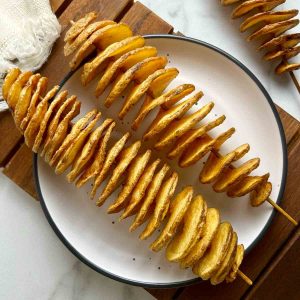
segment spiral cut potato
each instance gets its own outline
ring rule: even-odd
[[[273,11],[274,8],[286,2],[285,0],[249,0],[241,2],[240,0],[221,0],[221,4],[224,5],[238,4],[232,13],[232,19],[246,17],[240,26],[240,31],[243,32],[253,29],[253,32],[248,36],[247,41],[258,40],[259,38],[262,42],[258,49],[267,51],[263,58],[268,61],[277,59],[281,59],[281,63],[276,67],[275,72],[279,74],[295,70],[300,69],[300,63],[296,63],[288,62],[289,59],[298,55],[300,51],[300,46],[296,46],[300,43],[300,33],[294,33],[290,34],[285,32],[299,24],[299,19],[294,19],[298,14],[298,10],[294,9],[278,11]]]
[[[35,152],[39,153],[58,175],[68,171],[67,180],[74,183],[79,187],[83,185],[90,179],[94,180],[91,197],[94,198],[98,189],[105,179],[109,178],[98,197],[97,206],[101,206],[118,187],[122,181],[124,182],[116,199],[108,208],[108,213],[122,212],[120,220],[135,215],[130,231],[132,231],[147,221],[145,229],[140,235],[141,240],[147,239],[166,221],[163,231],[149,247],[155,252],[167,247],[166,254],[168,260],[180,263],[182,267],[192,267],[195,274],[204,279],[210,279],[212,284],[217,284],[225,280],[229,282],[234,280],[243,257],[243,246],[237,244],[237,236],[228,222],[220,223],[220,217],[217,209],[209,208],[203,198],[199,195],[194,196],[193,188],[189,185],[175,195],[178,178],[178,173],[171,171],[167,163],[160,167],[160,159],[151,161],[151,149],[139,154],[142,141],[137,141],[126,146],[130,133],[126,133],[109,148],[109,143],[116,123],[111,119],[106,119],[98,126],[101,113],[94,109],[73,123],[71,122],[80,112],[80,103],[75,96],[68,97],[68,91],[59,91],[59,87],[55,86],[47,92],[47,78],[28,72],[21,73],[19,69],[12,69],[6,76],[3,87],[3,96],[11,110],[17,126],[24,135],[26,144]]]
[[[98,125],[101,113],[96,110],[92,110],[72,124],[72,120],[80,113],[80,103],[75,96],[68,97],[68,91],[59,91],[59,87],[55,86],[47,92],[47,80],[39,74],[28,72],[21,73],[19,69],[12,69],[6,76],[3,87],[3,95],[9,106],[18,127],[24,135],[26,144],[35,152],[39,153],[54,170],[58,175],[67,171],[67,180],[74,183],[79,187],[83,185],[90,179],[95,180],[90,196],[94,198],[101,184],[108,179],[102,189],[97,201],[98,206],[102,205],[113,192],[123,183],[115,200],[108,208],[108,213],[122,212],[120,220],[130,216],[135,216],[129,231],[134,230],[142,224],[147,223],[145,228],[140,235],[140,239],[144,240],[153,235],[156,230],[164,224],[163,230],[150,247],[154,251],[158,251],[166,247],[166,256],[169,261],[179,263],[183,268],[191,267],[195,274],[206,280],[210,279],[212,284],[217,284],[224,281],[231,282],[236,278],[237,272],[243,258],[243,246],[238,244],[237,236],[228,222],[220,223],[220,217],[217,209],[207,207],[205,200],[199,195],[194,195],[193,187],[189,186],[182,189],[179,193],[175,193],[178,181],[178,175],[166,164],[160,165],[160,159],[151,160],[151,149],[140,153],[141,141],[136,141],[128,145],[129,133],[125,133],[122,137],[112,143],[111,138],[115,123],[112,119],[106,119]],[[20,124],[25,124],[21,129]]]
[[[73,69],[83,63],[82,82],[84,86],[99,75],[96,91],[96,96],[100,96],[112,82],[111,89],[103,103],[109,108],[116,100],[120,101],[120,97],[124,90],[129,89],[118,118],[123,119],[131,108],[144,97],[144,101],[131,127],[136,131],[151,111],[158,109],[157,115],[142,137],[146,141],[155,139],[154,148],[159,151],[168,149],[167,157],[171,159],[178,159],[179,166],[183,168],[188,167],[196,163],[209,153],[209,157],[200,175],[200,183],[214,183],[213,187],[216,192],[226,192],[229,197],[239,197],[250,193],[251,202],[252,206],[258,206],[268,199],[272,189],[272,184],[268,181],[269,173],[262,176],[249,176],[251,172],[259,166],[260,161],[257,157],[236,168],[231,167],[231,163],[236,162],[246,154],[250,148],[248,144],[242,146],[222,157],[218,154],[221,147],[235,132],[235,128],[230,128],[215,138],[209,136],[209,131],[222,124],[225,119],[224,115],[204,124],[198,125],[212,110],[214,106],[213,102],[206,104],[193,113],[187,114],[190,109],[202,98],[203,92],[197,92],[190,96],[195,90],[195,86],[191,84],[183,84],[164,92],[169,83],[177,76],[178,70],[174,68],[166,69],[167,59],[158,55],[155,47],[145,46],[145,39],[140,36],[133,36],[129,27],[124,24],[111,24],[106,20],[89,24],[85,21],[91,19],[91,13],[74,23],[66,34],[68,36],[79,28],[77,35],[73,34],[73,40],[65,44],[65,54],[68,55],[76,51],[69,65]],[[100,178],[95,184],[92,194],[94,196],[97,188],[104,178]],[[268,2],[268,9],[277,1],[250,1],[254,2]],[[130,215],[131,211],[125,210],[124,216]],[[235,1],[223,1],[223,4],[233,3]],[[280,18],[273,15],[272,20]],[[86,22],[85,28],[81,25]],[[140,215],[143,221],[144,215]]]

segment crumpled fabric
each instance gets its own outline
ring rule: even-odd
[[[1,0],[0,7],[0,87],[2,91],[3,79],[8,70],[14,67],[19,67],[22,71],[29,70],[34,71],[40,68],[48,58],[55,40],[60,36],[61,27],[56,17],[52,11],[50,5],[49,0]],[[0,92],[1,99],[1,91]]]

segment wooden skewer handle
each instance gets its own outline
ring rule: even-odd
[[[252,285],[253,284],[252,280],[241,271],[239,270],[237,270],[237,274],[249,285]]]
[[[300,94],[300,84],[295,75],[294,72],[290,71],[292,72],[289,72],[289,73],[294,84],[296,88],[297,89],[299,94]]]
[[[298,225],[298,222],[294,219],[285,211],[271,199],[269,197],[267,200],[277,211],[283,215],[292,223],[296,226]]]

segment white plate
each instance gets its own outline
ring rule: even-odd
[[[270,179],[273,184],[272,199],[278,202],[283,193],[287,168],[285,138],[278,114],[269,95],[252,73],[238,61],[221,50],[197,40],[175,36],[162,35],[158,36],[148,36],[146,44],[156,46],[160,54],[169,56],[170,66],[175,66],[180,70],[180,74],[169,87],[184,83],[192,83],[205,94],[199,105],[214,101],[215,105],[213,111],[205,118],[205,122],[223,114],[227,116],[226,122],[211,132],[213,136],[233,126],[238,130],[224,145],[221,153],[225,153],[246,142],[251,145],[251,150],[239,163],[257,156],[261,158],[260,167],[252,173],[262,175],[270,171]],[[105,213],[108,205],[117,194],[112,195],[103,208],[97,208],[87,195],[91,184],[79,190],[64,180],[64,175],[58,176],[40,159],[35,159],[35,171],[37,186],[44,211],[51,225],[64,244],[80,259],[99,272],[118,280],[133,284],[151,287],[163,286],[168,287],[187,284],[197,281],[191,270],[180,270],[178,264],[167,263],[163,251],[154,254],[147,248],[154,237],[146,241],[139,241],[138,236],[142,228],[133,233],[127,232],[132,219],[118,223],[119,214],[109,215]],[[202,193],[210,206],[220,208],[222,220],[229,220],[239,235],[239,242],[243,244],[248,251],[261,236],[271,221],[272,207],[266,203],[258,208],[251,207],[247,196],[235,199],[228,198],[225,194],[214,194],[210,185],[201,185],[198,181],[199,170],[203,160],[196,166],[181,170],[173,163],[170,163],[179,171],[181,186],[185,184],[193,184],[198,192]],[[75,94],[82,102],[82,113],[97,107],[103,112],[103,116],[116,118],[120,105],[114,105],[109,109],[105,109],[100,101],[94,98],[95,81],[87,87],[82,87],[79,80],[80,70],[64,82],[63,89],[68,89],[70,94]],[[129,130],[128,121],[135,115],[132,113],[123,123],[118,122],[118,129],[122,132]],[[144,127],[148,126],[153,114],[148,119]],[[134,138],[141,137],[139,132]],[[194,106],[195,110],[200,106]]]

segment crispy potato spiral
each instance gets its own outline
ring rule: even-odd
[[[66,178],[70,182],[74,182],[79,187],[85,184],[90,178],[95,181],[90,195],[93,199],[104,180],[108,178],[98,197],[97,206],[102,205],[113,192],[117,190],[122,180],[125,184],[120,187],[118,196],[108,209],[108,213],[116,213],[122,211],[120,220],[130,216],[135,216],[130,231],[147,222],[146,226],[140,236],[143,240],[148,238],[160,227],[166,222],[161,233],[149,248],[157,252],[166,246],[166,256],[169,261],[179,262],[184,267],[192,267],[195,274],[206,280],[210,279],[212,284],[217,284],[225,280],[229,282],[234,280],[243,256],[242,245],[238,245],[237,236],[229,222],[220,222],[220,217],[217,209],[207,207],[205,200],[199,195],[194,195],[193,187],[187,186],[176,194],[178,176],[166,163],[159,167],[160,159],[151,160],[151,149],[140,153],[141,141],[128,143],[129,133],[126,133],[109,147],[115,123],[112,119],[106,119],[100,122],[101,113],[96,110],[92,110],[75,121],[73,119],[80,114],[80,103],[75,96],[68,97],[68,91],[59,91],[59,86],[55,86],[47,92],[47,80],[38,74],[34,74],[26,72],[22,73],[17,69],[12,69],[8,74],[4,82],[3,91],[4,98],[10,106],[13,116],[18,122],[18,127],[24,135],[26,144],[35,152],[39,153],[58,175],[67,172]],[[26,124],[21,129],[19,125],[26,119]]]
[[[219,153],[221,146],[235,133],[235,128],[230,128],[213,139],[208,132],[220,125],[226,120],[224,115],[205,123],[205,117],[213,110],[214,103],[210,102],[192,113],[188,112],[203,96],[202,91],[192,94],[195,90],[195,86],[191,84],[183,84],[166,91],[164,91],[171,81],[178,75],[179,71],[175,68],[166,68],[167,61],[166,57],[157,56],[157,48],[150,46],[145,46],[145,39],[140,36],[134,36],[129,27],[121,23],[110,24],[108,20],[86,24],[86,28],[81,26],[89,16],[89,15],[73,24],[65,36],[69,36],[69,32],[74,32],[74,28],[80,26],[77,36],[73,35],[73,40],[65,44],[65,54],[69,55],[77,50],[70,62],[71,70],[82,64],[83,68],[81,78],[84,86],[97,77],[96,97],[101,96],[111,83],[111,88],[104,101],[105,106],[110,107],[114,102],[118,101],[123,92],[128,91],[118,116],[122,120],[132,108],[136,104],[144,98],[144,101],[131,125],[132,130],[137,130],[152,111],[157,110],[159,111],[149,127],[143,134],[143,141],[155,140],[154,148],[159,151],[168,150],[167,157],[171,159],[177,159],[180,167],[185,168],[195,164],[210,152],[210,155],[200,175],[200,183],[214,183],[213,187],[216,192],[226,192],[229,197],[236,197],[251,193],[251,205],[258,206],[268,199],[272,189],[271,183],[267,181],[269,175],[257,176],[249,176],[251,172],[259,166],[260,161],[257,157],[234,169],[230,163],[237,161],[249,151],[249,145],[244,145],[229,153],[222,159]],[[223,1],[223,4],[228,4],[234,1]]]
[[[221,0],[221,5],[229,5],[238,3],[237,7],[232,11],[232,18],[234,19],[246,17],[240,26],[240,32],[245,32],[251,29],[255,30],[248,36],[247,41],[258,40],[258,39],[263,41],[257,50],[266,50],[264,57],[265,60],[269,61],[277,59],[281,59],[281,63],[276,67],[275,71],[277,74],[281,74],[295,70],[300,69],[300,63],[294,63],[287,61],[290,59],[298,55],[300,51],[300,47],[298,45],[300,41],[300,33],[294,33],[290,34],[285,32],[299,24],[299,19],[294,19],[298,14],[298,10],[294,9],[289,10],[275,11],[273,9],[287,1],[283,0],[249,0],[241,2],[238,0]]]

